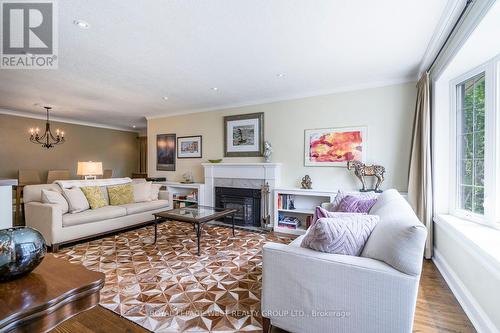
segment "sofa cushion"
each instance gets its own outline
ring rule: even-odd
[[[81,212],[86,210],[90,208],[88,201],[83,193],[80,188],[76,187],[69,189],[63,189],[62,191],[63,195],[67,201],[69,206],[69,212],[72,214]]]
[[[55,204],[61,206],[62,212],[63,214],[68,213],[69,208],[68,203],[64,197],[60,192],[52,190],[42,189],[41,191],[41,195],[42,203],[46,203]]]
[[[398,270],[404,273],[415,276],[420,275],[422,266],[424,248],[427,235],[427,229],[418,219],[411,207],[403,197],[396,190],[392,189],[386,191],[380,195],[376,203],[369,212],[380,217],[380,221],[374,229],[363,250],[361,256],[383,261]]]
[[[168,209],[168,200],[156,200],[154,201],[144,202],[127,204],[119,206],[126,209],[128,215],[155,210],[162,208]]]
[[[91,209],[95,209],[103,207],[107,205],[107,202],[103,195],[101,190],[100,187],[96,186],[82,186],[84,187],[80,187],[86,198],[89,203]]]
[[[373,192],[369,192],[349,191],[345,191],[339,190],[336,195],[336,196],[332,202],[328,203],[322,204],[322,207],[330,211],[337,211],[339,205],[342,200],[347,196],[354,196],[361,199],[365,199],[364,200],[377,198],[380,194]]]
[[[376,202],[377,198],[368,199],[364,199],[354,196],[348,195],[342,199],[336,210],[337,212],[358,213],[368,213],[372,207]]]
[[[153,200],[151,199],[152,183],[150,182],[142,182],[138,183],[133,183],[132,186],[133,188],[134,202],[138,203],[139,202],[147,202]]]
[[[110,205],[122,205],[132,203],[134,202],[133,189],[132,184],[125,184],[127,185],[109,186],[107,187]]]
[[[61,193],[62,192],[60,187],[56,184],[41,184],[37,185],[26,185],[23,189],[23,201],[24,203],[35,202],[42,202],[41,193],[42,190],[44,189]]]
[[[92,222],[100,221],[119,217],[127,215],[127,212],[125,208],[117,206],[104,206],[106,207],[99,208],[78,213],[74,214],[66,214],[62,216],[63,226],[72,226]]]
[[[107,188],[106,186],[101,186],[99,187],[101,191],[101,192],[106,203],[106,205],[107,205],[111,204],[109,202],[109,198]]]
[[[301,244],[301,247],[308,248],[322,252],[340,254],[344,255],[359,256],[367,240],[375,226],[379,222],[379,217],[374,215],[354,214],[345,214],[330,218],[320,218],[309,228]]]
[[[151,187],[151,200],[153,200],[154,201],[159,199],[159,193],[163,185],[159,184],[152,184]]]

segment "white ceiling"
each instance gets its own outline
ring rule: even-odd
[[[55,105],[53,116],[129,128],[133,125],[145,127],[145,116],[159,116],[316,95],[347,89],[414,79],[429,42],[445,8],[447,0],[313,0],[167,0],[67,0],[59,2],[59,70],[0,70],[0,108],[42,114],[43,110],[34,103]],[[72,23],[76,19],[86,20],[91,28],[84,30]],[[285,73],[285,77],[278,77],[277,73]]]

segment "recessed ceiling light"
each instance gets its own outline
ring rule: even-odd
[[[216,91],[218,91],[220,89],[216,87],[212,87],[211,90]]]
[[[131,126],[134,128],[136,128],[136,125]]]
[[[286,76],[286,74],[284,73],[279,73],[276,75],[278,78],[282,78]]]
[[[90,27],[89,23],[85,22],[87,21],[79,20],[74,20],[73,23],[79,27],[83,29],[88,29]]]
[[[164,99],[162,100],[166,100],[165,101],[169,99],[169,98],[170,97],[166,96],[161,97]]]

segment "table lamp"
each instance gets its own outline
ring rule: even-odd
[[[77,175],[81,176],[85,176],[84,177],[85,180],[89,180],[96,179],[97,174],[98,175],[103,175],[103,173],[102,162],[94,162],[90,161],[86,162],[80,162],[79,160],[77,168]]]

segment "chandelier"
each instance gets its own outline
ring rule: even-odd
[[[43,145],[41,146],[48,149],[53,147],[58,144],[61,144],[65,142],[64,135],[64,131],[60,131],[59,129],[56,129],[56,136],[53,135],[50,129],[49,116],[49,112],[51,109],[51,107],[45,107],[47,113],[46,122],[45,133],[41,136],[39,135],[40,129],[38,128],[30,128],[30,142]]]

